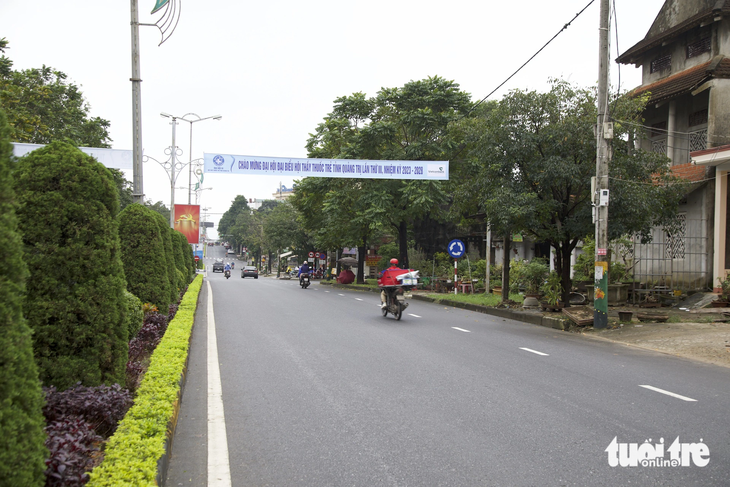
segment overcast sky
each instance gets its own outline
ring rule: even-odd
[[[373,97],[381,87],[401,87],[407,82],[437,75],[456,82],[477,101],[488,95],[591,1],[587,0],[524,0],[520,2],[453,0],[449,2],[426,0],[371,0],[367,2],[273,0],[258,2],[182,0],[179,25],[163,45],[156,27],[140,27],[143,144],[146,155],[165,161],[164,149],[171,145],[172,128],[161,112],[181,117],[190,112],[203,117],[222,114],[222,121],[207,120],[193,124],[192,160],[208,152],[277,157],[306,157],[305,141],[331,109],[335,98],[361,91]],[[111,121],[112,148],[132,150],[131,52],[130,3],[125,1],[73,0],[0,0],[0,36],[9,39],[7,54],[18,70],[48,65],[66,73],[71,81],[80,85],[94,115]],[[548,77],[562,77],[584,87],[596,84],[598,72],[598,40],[599,0],[595,0],[553,43],[491,98],[497,100],[511,89],[546,90]],[[250,198],[270,198],[280,185],[278,176],[206,175],[200,203],[216,222],[238,193]],[[615,0],[618,30],[612,30],[612,59],[617,58],[616,31],[621,54],[643,38],[664,2],[660,0]],[[144,166],[145,198],[170,204],[170,182],[162,167],[151,161]],[[183,122],[177,127],[177,144],[185,161],[190,159],[190,125]],[[621,88],[630,89],[641,83],[640,69],[622,65],[620,72]],[[141,23],[155,23],[162,13],[150,15],[155,0],[138,0]],[[176,191],[175,203],[187,203],[187,188]],[[619,79],[619,68],[612,62],[611,82],[615,89]],[[187,167],[175,185],[188,187]],[[292,179],[280,181],[290,187]]]

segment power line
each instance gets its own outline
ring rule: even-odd
[[[475,109],[497,91],[520,71],[565,30],[596,0],[592,0],[580,11],[567,23],[546,43],[523,64],[497,87],[491,92],[472,107],[467,113],[469,113]]]

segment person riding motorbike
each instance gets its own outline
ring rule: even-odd
[[[231,270],[235,268],[235,262],[232,261],[230,265],[231,266]]]
[[[230,276],[231,268],[230,264],[226,263],[225,267],[224,268],[224,274],[227,278],[228,277]]]
[[[395,270],[399,269],[398,264],[398,259],[394,258],[393,257],[390,261],[391,266],[387,269],[382,271],[380,275],[384,275],[387,270]],[[386,295],[385,290],[381,291],[381,309],[385,309],[387,306],[387,302]]]
[[[309,269],[308,265],[306,262],[299,268],[298,275],[300,283],[301,284],[303,274],[308,274],[310,270]]]

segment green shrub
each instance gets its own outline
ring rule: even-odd
[[[510,266],[510,291],[515,293],[524,288],[525,294],[535,294],[539,292],[540,288],[547,278],[550,271],[546,258],[534,258],[530,261],[522,260],[512,260]]]
[[[180,272],[179,292],[183,290],[190,281],[190,270],[187,265],[183,245],[189,246],[187,243],[187,238],[180,232],[176,230],[173,230],[171,235],[172,239],[173,250],[174,250],[176,266]]]
[[[170,423],[173,419],[180,395],[180,378],[185,366],[198,296],[203,280],[200,274],[190,285],[181,302],[175,318],[171,321],[163,338],[152,355],[150,365],[138,390],[135,402],[106,446],[104,462],[90,473],[91,479],[89,486],[156,485],[156,478],[158,461],[165,452],[165,445]]]
[[[574,273],[573,280],[576,281],[594,281],[595,265],[595,243],[594,239],[590,237],[585,237],[583,241],[582,253],[577,256],[576,262],[573,266]]]
[[[144,313],[142,307],[142,301],[134,295],[128,291],[125,291],[125,296],[127,309],[126,320],[126,325],[128,332],[128,336],[130,339],[135,336],[142,326],[144,322]]]
[[[182,251],[183,255],[184,262],[187,270],[185,276],[186,274],[185,285],[189,284],[195,276],[195,272],[196,264],[194,257],[194,253],[191,245],[187,241],[187,239],[182,233],[178,232],[179,236],[178,237]]]
[[[168,299],[168,303],[176,303],[179,297],[177,291],[177,275],[175,271],[174,255],[172,250],[172,246],[170,234],[171,229],[167,220],[157,212],[155,216],[162,240],[162,246],[165,262],[163,271],[166,275],[167,283],[164,289],[167,293]],[[167,315],[167,307],[159,309]]]
[[[128,339],[125,319],[126,307],[123,292],[126,284],[121,259],[116,217],[119,210],[118,194],[112,175],[101,163],[67,143],[54,142],[20,159],[15,177],[15,186],[19,202],[18,213],[19,229],[23,239],[24,258],[30,271],[23,311],[33,332],[34,351],[42,383],[62,390],[80,382],[87,386],[124,383]]]
[[[44,473],[45,467],[44,460],[47,455],[45,445],[44,420],[42,414],[43,396],[37,368],[33,358],[31,331],[23,317],[22,308],[25,288],[24,281],[29,272],[22,258],[22,241],[17,231],[18,224],[15,212],[16,206],[11,176],[13,167],[10,158],[12,147],[9,141],[9,129],[4,112],[0,109],[0,246],[3,250],[0,254],[0,354],[2,369],[0,376],[0,486],[42,486],[45,481]]]
[[[142,204],[133,204],[126,207],[118,216],[119,228],[119,233],[122,249],[122,260],[127,283],[127,290],[137,297],[144,303],[152,303],[160,309],[166,311],[171,301],[167,268],[167,261],[157,213]]]

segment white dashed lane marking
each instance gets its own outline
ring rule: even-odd
[[[467,333],[470,333],[470,330],[463,329],[458,327],[452,327],[452,329],[456,329],[455,330]]]
[[[654,391],[689,402],[697,402],[697,400],[695,399],[684,396],[668,391],[648,385],[639,385],[639,387],[645,388]]]
[[[522,347],[518,347],[522,350],[530,352],[538,355],[545,356],[549,356],[549,354],[548,354],[531,349]]]
[[[410,316],[418,318],[421,318],[421,316],[414,314],[409,313],[409,317]]]

